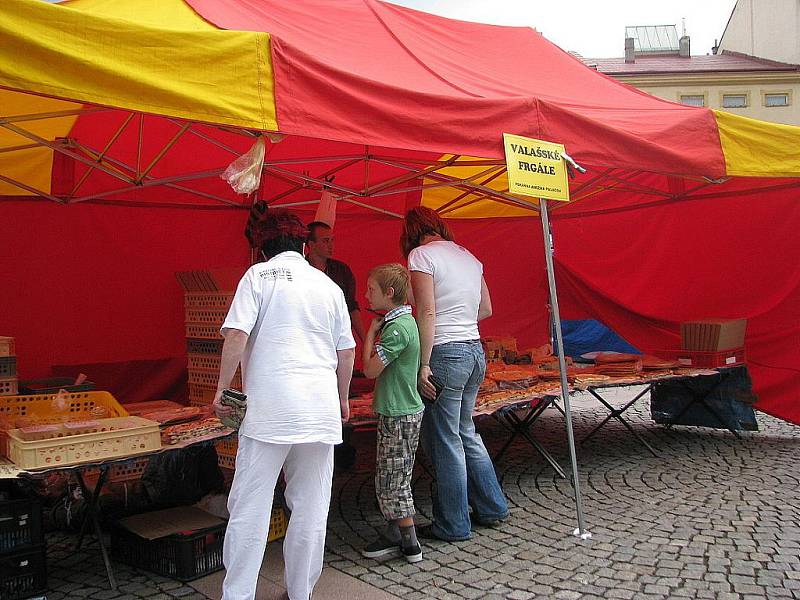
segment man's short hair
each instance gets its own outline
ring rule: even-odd
[[[328,224],[322,221],[315,221],[308,224],[307,229],[307,241],[316,241],[316,234],[318,229],[323,228],[329,230],[333,229]]]
[[[284,209],[269,211],[265,217],[258,224],[258,236],[262,240],[261,249],[267,259],[271,258],[281,252],[290,251],[302,252],[303,243],[305,242],[307,229],[298,217]]]
[[[376,266],[370,270],[369,275],[379,286],[384,294],[391,287],[394,292],[392,299],[394,303],[399,305],[407,303],[408,293],[410,286],[410,275],[406,268],[398,263],[389,263]]]

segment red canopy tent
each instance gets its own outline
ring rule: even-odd
[[[677,347],[679,321],[709,317],[748,317],[747,351],[761,410],[800,423],[800,275],[798,130],[662,101],[596,73],[528,28],[497,27],[449,20],[373,0],[322,1],[78,0],[55,6],[33,0],[10,0],[0,5],[0,238],[3,244],[0,277],[5,287],[0,332],[17,336],[22,375],[41,375],[55,362],[81,363],[183,355],[181,297],[173,278],[174,271],[247,264],[248,257],[241,233],[252,198],[238,198],[218,176],[230,161],[250,147],[259,131],[279,131],[285,138],[268,146],[259,198],[310,215],[326,177],[336,175],[331,188],[339,196],[338,256],[351,263],[361,280],[371,264],[398,258],[399,215],[419,201],[451,218],[460,240],[484,261],[497,315],[485,325],[485,333],[516,334],[526,346],[547,340],[547,288],[536,205],[507,193],[502,155],[502,132],[561,142],[588,172],[572,180],[572,202],[551,211],[564,317],[598,317],[640,348]]]

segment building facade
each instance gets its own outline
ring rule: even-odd
[[[590,67],[660,98],[689,105],[720,109],[744,116],[783,124],[800,125],[800,60],[789,62],[755,56],[732,48],[741,28],[738,24],[744,19],[736,16],[747,5],[767,4],[773,0],[738,0],[723,36],[724,47],[720,43],[716,54],[690,56],[688,36],[677,37],[674,26],[642,27],[626,27],[625,57],[613,58],[581,59]],[[800,41],[800,25],[795,20],[792,37],[784,41],[796,48]],[[789,16],[795,15],[789,10],[800,5],[800,0],[774,0],[776,4],[783,4]]]
[[[717,48],[717,52],[735,52],[787,63],[800,64],[800,0],[737,0]]]

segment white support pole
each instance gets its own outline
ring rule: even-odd
[[[548,211],[546,199],[540,199],[539,203],[544,245],[550,296],[551,311],[556,337],[556,347],[559,363],[561,390],[565,410],[566,428],[572,471],[572,482],[578,522],[578,528],[574,531],[574,535],[583,539],[591,539],[591,533],[586,529],[581,495],[574,436],[572,426],[569,390],[567,378],[567,370],[563,347],[563,342],[557,293],[554,271],[552,238],[550,228]]]

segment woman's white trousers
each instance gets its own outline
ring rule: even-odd
[[[224,542],[223,559],[227,571],[223,585],[223,600],[253,600],[266,546],[275,485],[282,468],[286,482],[285,500],[291,512],[283,549],[285,567],[284,578],[290,600],[308,600],[322,570],[327,520],[330,502],[333,467],[333,445],[320,443],[284,444],[272,444],[240,436],[234,478],[228,501],[229,519]]]

